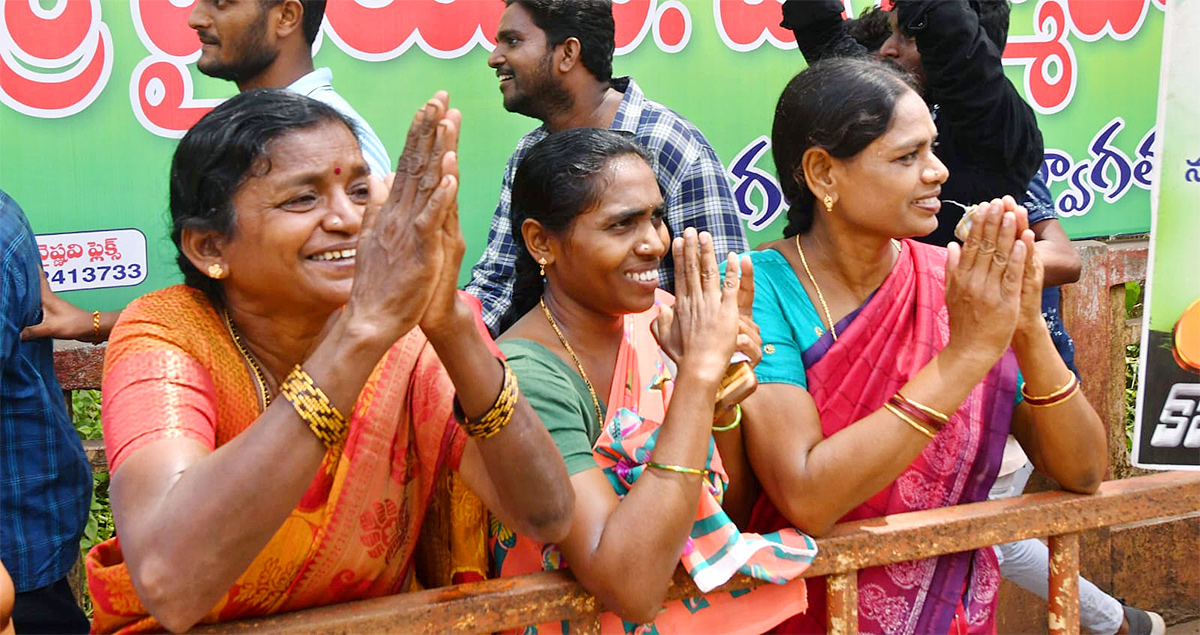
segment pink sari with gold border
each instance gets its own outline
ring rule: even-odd
[[[946,250],[905,239],[897,265],[867,303],[837,326],[839,337],[835,344],[828,332],[803,355],[809,389],[819,411],[823,433],[826,438],[882,407],[888,398],[920,371],[949,341],[949,323],[945,300]],[[997,473],[1011,421],[1016,387],[1017,365],[1011,351],[1002,358],[951,417],[950,422],[894,482],[840,519],[848,521],[985,500]],[[993,549],[986,549],[867,569],[859,572],[859,628],[864,633],[917,634],[955,632],[956,622],[963,633],[995,633],[994,611],[1000,575]],[[810,611],[775,628],[778,633],[824,633],[825,612],[824,578],[809,579]],[[749,528],[763,532],[790,525],[764,494],[755,509]]]
[[[414,584],[415,546],[436,494],[457,493],[455,512],[475,523],[460,523],[455,537],[433,536],[431,542],[449,545],[436,553],[457,560],[424,567],[445,572],[434,583],[446,583],[454,571],[480,578],[486,569],[482,508],[446,470],[456,468],[467,439],[450,416],[454,389],[431,346],[416,328],[389,349],[366,382],[351,416],[350,431],[343,453],[326,456],[301,501],[260,554],[200,623],[221,622],[403,592]],[[215,450],[251,425],[261,412],[254,384],[219,315],[200,292],[180,285],[145,295],[125,309],[108,347],[105,369],[102,416],[107,453],[114,473],[129,454],[153,441],[168,438],[192,438]],[[164,630],[137,598],[121,550],[119,535],[93,548],[85,560],[94,608],[93,632],[143,632]]]

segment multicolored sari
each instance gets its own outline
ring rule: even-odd
[[[482,509],[477,499],[464,497],[465,487],[447,470],[456,469],[467,439],[451,417],[453,387],[428,341],[416,328],[394,344],[372,372],[355,405],[344,451],[326,456],[301,501],[259,555],[200,623],[220,622],[402,592],[421,584],[432,586],[450,581],[454,572],[479,577],[486,571]],[[177,285],[145,296],[128,306],[112,336],[106,358],[102,414],[106,447],[113,473],[136,450],[161,438],[191,438],[216,450],[250,426],[261,412],[253,380],[221,317],[199,291]],[[122,554],[119,536],[94,547],[86,557],[88,583],[94,606],[93,632],[142,632],[163,630],[137,597]],[[476,522],[435,523],[440,533],[421,536],[424,518],[456,515]],[[418,536],[438,562],[416,562]],[[428,573],[426,579],[414,581],[414,568]],[[447,525],[458,525],[454,535],[444,533]]]
[[[803,581],[797,578],[807,569],[816,553],[815,541],[791,527],[764,535],[741,533],[720,506],[728,481],[714,443],[710,438],[707,466],[713,473],[705,481],[695,521],[680,561],[700,589],[706,592],[727,582],[737,572],[774,583],[743,592],[712,595],[692,601],[670,603],[654,623],[646,625],[628,623],[611,613],[602,614],[601,631],[607,633],[692,633],[709,632],[759,634],[786,617],[805,611],[807,604]],[[658,305],[645,313],[626,316],[624,337],[618,352],[612,389],[608,398],[605,425],[593,449],[594,458],[619,496],[624,496],[648,467],[674,385],[669,362],[650,333],[650,324],[658,314]],[[555,544],[540,544],[511,532],[493,520],[494,559],[501,575],[510,576],[568,566]],[[526,628],[525,633],[566,633],[566,624],[545,624]],[[674,299],[660,290],[658,302],[668,304]]]
[[[836,344],[827,332],[803,355],[810,391],[819,412],[825,438],[877,410],[945,346],[949,338],[948,314],[945,303],[945,249],[905,240],[895,268],[868,302],[839,325]],[[1017,376],[1016,360],[1009,351],[972,392],[933,441],[894,482],[840,519],[848,521],[985,500],[999,467],[1012,416]],[[956,612],[962,633],[995,633],[994,610],[1000,575],[992,548],[862,570],[859,574],[859,628],[863,633],[918,634],[955,632]],[[823,633],[825,611],[824,578],[810,580],[811,611],[778,627],[776,633]],[[764,495],[756,507],[749,527],[764,532],[790,525]]]

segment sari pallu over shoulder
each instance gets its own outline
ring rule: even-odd
[[[728,481],[714,442],[710,439],[706,467],[713,472],[705,481],[694,525],[680,561],[700,590],[706,592],[725,583],[737,572],[771,582],[749,591],[715,594],[693,600],[669,602],[654,623],[642,625],[625,622],[613,613],[601,614],[602,633],[703,633],[758,634],[787,617],[805,611],[807,604],[804,582],[799,577],[817,554],[814,540],[791,527],[765,535],[742,533],[719,506]],[[617,494],[623,498],[647,467],[673,391],[672,365],[651,335],[650,324],[658,316],[659,305],[673,302],[673,296],[660,290],[656,305],[647,312],[626,316],[624,337],[618,351],[612,388],[607,400],[606,423],[594,445],[592,454]],[[497,568],[504,577],[569,566],[554,544],[539,544],[492,521],[493,552]],[[567,632],[566,623],[530,626],[523,632],[546,634]]]
[[[466,439],[451,417],[453,387],[426,338],[415,328],[389,349],[368,378],[351,415],[349,435],[342,454],[327,454],[301,501],[257,557],[200,623],[221,622],[406,591],[412,582],[414,548],[441,472],[457,467]],[[126,309],[111,341],[105,379],[103,419],[107,446],[115,456],[135,439],[139,444],[180,435],[195,439],[215,450],[249,426],[260,414],[253,384],[217,313],[197,291],[174,286],[137,300]],[[95,611],[93,632],[146,632],[163,630],[137,598],[117,536],[91,549],[85,561]]]
[[[804,356],[809,389],[820,414],[823,436],[828,437],[877,410],[946,346],[949,336],[949,320],[945,301],[946,249],[905,240],[896,265],[878,290],[839,330],[836,343],[827,332]],[[842,522],[984,500],[998,470],[1013,411],[1017,371],[1015,358],[1010,351],[998,362],[951,417],[950,422],[895,481],[844,516]],[[864,632],[902,634],[950,632],[957,609],[965,609],[965,633],[989,633],[995,631],[994,610],[1000,572],[992,549],[987,549],[867,569],[859,572],[859,628]],[[810,612],[779,626],[777,633],[824,633],[824,579],[809,579]],[[764,531],[790,525],[764,494],[754,509],[750,529]]]

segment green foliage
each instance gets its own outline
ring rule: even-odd
[[[1132,448],[1138,384],[1138,372],[1140,356],[1140,344],[1126,345],[1125,370],[1125,424],[1127,451],[1132,454]]]
[[[1140,355],[1140,343],[1135,343],[1126,346],[1125,366],[1125,423],[1127,450],[1132,454],[1132,447],[1138,384],[1138,374]],[[1134,319],[1141,318],[1143,313],[1144,293],[1144,284],[1140,281],[1132,281],[1125,284],[1125,304],[1127,319]]]
[[[99,390],[77,390],[72,393],[72,405],[74,424],[81,439],[86,440],[102,439],[100,411],[101,398]]]
[[[80,552],[81,558],[95,545],[112,537],[115,531],[109,495],[109,474],[105,472],[93,474],[93,491],[88,520],[80,544]],[[81,440],[97,440],[102,438],[101,416],[101,399],[99,391],[78,390],[73,392],[72,401],[73,422]],[[90,598],[85,595],[83,608],[89,617],[91,616]]]

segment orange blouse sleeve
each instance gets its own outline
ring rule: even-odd
[[[107,352],[102,394],[102,424],[110,471],[115,472],[127,457],[153,441],[170,438],[189,438],[201,443],[209,449],[215,449],[218,414],[217,397],[212,375],[191,350],[187,350],[180,342],[197,340],[193,333],[190,337],[187,326],[201,321],[162,310],[161,293],[159,297],[143,297],[129,306],[114,329]]]

